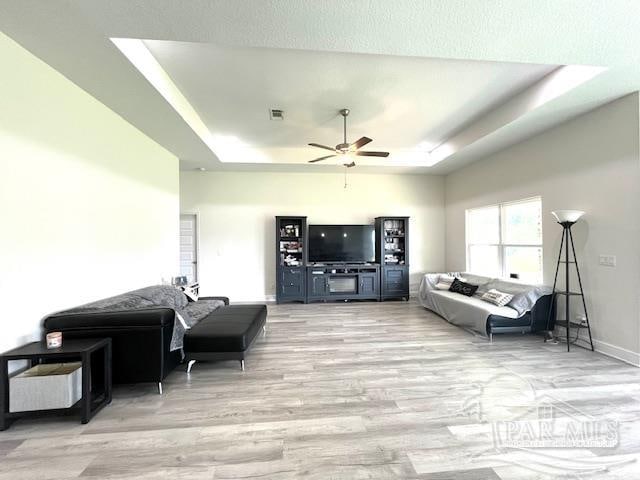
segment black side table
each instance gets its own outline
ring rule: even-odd
[[[0,431],[7,429],[15,419],[30,416],[40,416],[44,414],[68,414],[79,413],[82,423],[86,424],[105,406],[112,401],[112,346],[110,337],[102,339],[81,339],[63,340],[63,347],[48,350],[44,342],[35,342],[24,345],[0,355]],[[8,362],[14,360],[27,360],[31,366],[36,364],[75,360],[79,359],[82,364],[82,397],[77,403],[67,409],[62,409],[16,412],[9,412],[9,383]],[[102,350],[102,371],[98,369],[92,373],[92,354]],[[97,383],[98,378],[102,380],[103,390],[99,389],[91,383]]]

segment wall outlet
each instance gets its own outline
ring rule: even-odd
[[[617,260],[615,255],[600,255],[599,258],[599,264],[603,266],[614,267],[616,266]]]

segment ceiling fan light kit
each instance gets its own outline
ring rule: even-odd
[[[343,117],[343,142],[338,144],[334,147],[331,147],[316,143],[310,143],[307,145],[335,152],[332,155],[328,155],[311,160],[307,163],[314,163],[326,160],[341,155],[350,155],[376,157],[388,157],[390,152],[372,151],[363,151],[359,149],[373,141],[370,137],[363,137],[352,143],[347,143],[346,126],[346,120],[351,110],[345,108],[338,111]],[[356,166],[356,162],[352,160],[347,163],[342,163],[345,167],[350,168]]]

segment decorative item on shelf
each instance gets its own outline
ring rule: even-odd
[[[289,225],[284,225],[282,229],[281,230],[281,236],[284,237],[299,237],[300,235],[300,226],[296,224],[287,224]]]
[[[384,262],[385,260],[385,264],[399,264],[400,262],[398,258],[391,254],[386,254],[385,257]]]
[[[46,335],[46,344],[48,349],[54,349],[62,347],[62,343],[63,339],[62,336],[62,332],[51,332]]]
[[[291,255],[287,255],[284,259],[284,265],[287,266],[300,266],[301,264],[301,260]]]
[[[545,340],[553,339],[553,334],[550,329],[551,319],[554,310],[553,306],[558,295],[565,295],[565,319],[561,321],[556,321],[556,324],[566,329],[567,352],[570,348],[571,343],[581,346],[578,341],[587,341],[580,338],[580,329],[586,328],[588,333],[590,350],[594,350],[587,309],[582,282],[578,265],[571,227],[586,213],[578,210],[558,210],[551,212],[563,229],[552,293],[553,297],[549,311],[547,322]],[[584,310],[584,321],[576,322],[572,322],[570,314],[570,300],[572,296],[577,296],[581,297]],[[579,289],[579,292],[574,292],[570,290],[570,268],[571,264],[575,266]],[[565,287],[563,291],[556,291],[557,282],[561,264],[564,264],[565,270]],[[575,340],[571,340],[571,329],[576,328],[576,333]],[[563,248],[564,246],[564,260],[562,260]],[[572,257],[571,256],[569,246],[571,247]]]
[[[294,241],[283,241],[280,245],[281,252],[292,253],[301,253],[302,251],[302,245],[300,242]]]

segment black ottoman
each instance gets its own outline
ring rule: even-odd
[[[267,310],[266,305],[233,305],[221,307],[214,311],[185,333],[184,342],[185,358],[188,362],[187,373],[191,371],[193,364],[198,361],[239,360],[244,371],[244,361],[246,353],[261,331],[265,329]]]

